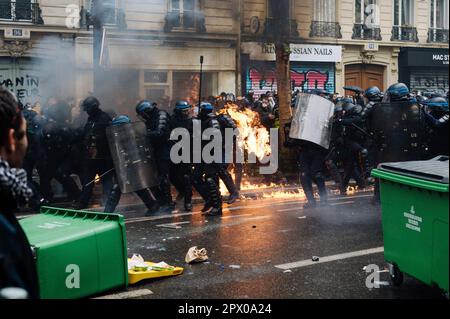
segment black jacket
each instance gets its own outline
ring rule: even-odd
[[[38,278],[34,259],[30,245],[26,236],[17,219],[14,214],[17,208],[17,204],[10,191],[3,188],[0,184],[0,289],[7,287],[19,287],[25,289],[28,293],[28,297],[32,299],[39,299],[39,289]]]
[[[89,159],[111,159],[108,142],[106,135],[106,128],[110,125],[112,120],[110,116],[100,109],[92,115],[90,115],[84,129],[84,145],[86,149],[86,157]]]

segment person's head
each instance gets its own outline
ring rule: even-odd
[[[174,115],[180,118],[184,118],[186,119],[191,117],[192,113],[192,107],[187,101],[179,100],[181,101],[177,101],[175,107],[174,111]]]
[[[90,96],[83,100],[83,101],[81,105],[83,110],[84,111],[89,115],[95,114],[99,109],[100,105],[100,104],[99,100],[96,97]]]
[[[11,92],[3,88],[0,88],[0,156],[9,163],[10,167],[20,167],[22,164],[24,156],[25,156],[28,144],[26,132],[26,122],[18,106],[17,100]]]
[[[376,86],[374,86],[369,88],[364,92],[364,96],[371,102],[381,102],[383,95],[379,88]]]
[[[209,103],[201,103],[200,105],[198,117],[201,119],[205,119],[208,115],[212,113],[214,110],[213,106]]]
[[[392,85],[388,88],[388,89],[386,93],[388,99],[393,102],[394,101],[403,101],[408,99],[410,94],[410,91],[408,87],[403,83],[397,83]]]
[[[136,107],[136,113],[139,118],[144,121],[147,121],[151,119],[154,115],[157,110],[158,110],[156,104],[148,100],[143,100],[138,103]]]
[[[126,115],[120,115],[118,116],[113,118],[112,122],[111,123],[112,126],[117,126],[125,124],[129,124],[131,123],[131,119]]]
[[[449,113],[449,107],[448,102],[445,98],[441,97],[434,97],[434,98],[427,100],[425,103],[430,113],[431,113],[437,117],[439,117],[444,116],[444,115]]]

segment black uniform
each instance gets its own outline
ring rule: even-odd
[[[33,209],[38,210],[42,203],[46,205],[47,201],[43,196],[40,190],[40,185],[39,185],[33,181],[33,170],[36,168],[41,181],[46,177],[42,175],[45,171],[45,164],[44,149],[42,145],[42,127],[44,119],[33,110],[28,109],[23,111],[23,115],[27,122],[27,133],[28,145],[27,152],[24,159],[23,167],[27,173],[28,186],[33,190],[33,197],[30,201],[30,204]]]
[[[94,186],[94,182],[86,186],[86,185],[95,179],[96,174],[100,176],[113,168],[113,164],[106,135],[106,129],[110,124],[112,119],[109,115],[100,109],[93,110],[95,111],[90,112],[88,120],[84,128],[83,138],[84,142],[84,156],[81,180],[82,180],[83,188],[80,196],[78,209],[82,209],[88,207]],[[112,187],[112,174],[107,174],[101,178],[103,189],[103,202],[106,202],[106,198],[111,193]]]
[[[179,163],[177,164],[171,163],[170,172],[170,179],[172,183],[180,194],[184,196],[184,205],[186,210],[188,211],[192,210],[192,170],[193,166],[192,161],[192,153],[189,149],[190,155],[190,163]],[[184,115],[183,113],[174,112],[174,115],[172,116],[170,125],[172,129],[183,128],[189,132],[189,136],[191,140],[189,145],[192,145],[193,127],[193,119]],[[171,145],[175,145],[179,141],[171,141]]]
[[[218,173],[218,177],[223,181],[230,195],[229,204],[235,201],[239,196],[237,188],[235,184],[231,175],[228,170],[229,164],[225,162],[225,157],[226,129],[230,129],[234,130],[237,129],[237,125],[229,115],[221,114],[217,116],[217,120],[220,126],[222,136],[223,146],[222,157],[223,161]]]
[[[172,200],[169,178],[170,156],[170,148],[169,139],[171,130],[170,125],[170,117],[167,112],[160,110],[155,107],[148,116],[145,122],[147,129],[147,137],[154,150],[156,162],[160,180],[159,187],[152,188],[152,192],[154,193],[161,205],[173,208],[175,206]]]
[[[44,151],[44,161],[45,165],[44,172],[41,176],[41,190],[46,198],[52,199],[51,180],[54,178],[63,185],[69,200],[77,200],[80,194],[80,191],[77,185],[71,176],[70,177],[72,171],[71,166],[70,152],[73,144],[76,139],[76,135],[75,131],[68,127],[67,124],[58,122],[52,118],[47,120],[43,127],[41,136],[42,140],[42,144]]]
[[[222,200],[217,178],[221,167],[221,163],[205,163],[203,158],[201,164],[195,164],[193,180],[195,186],[197,190],[206,202],[203,211],[208,211],[212,206],[213,210],[209,214],[218,215],[222,214]],[[211,113],[207,114],[200,111],[199,116],[201,123],[201,129],[202,133],[209,128],[220,130],[220,125],[215,115]],[[207,143],[202,143],[202,150],[205,145]]]
[[[313,192],[313,187],[312,182],[314,181],[317,185],[321,201],[326,204],[327,200],[327,191],[325,185],[325,178],[323,172],[324,162],[328,151],[324,148],[308,141],[300,140],[299,142],[300,147],[298,163],[300,171],[300,181],[308,201],[308,206],[316,206],[316,201]]]
[[[343,149],[344,177],[341,186],[341,193],[345,193],[348,186],[349,180],[353,177],[357,183],[359,189],[364,189],[366,185],[364,176],[365,170],[365,165],[368,154],[368,151],[361,145],[363,141],[364,137],[358,128],[362,126],[363,121],[360,115],[355,114],[347,116],[337,122],[344,127],[343,136]]]

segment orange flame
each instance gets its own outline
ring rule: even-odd
[[[224,108],[218,111],[219,114],[225,114],[231,117],[235,121],[240,133],[238,143],[238,147],[245,150],[249,154],[255,154],[258,159],[261,160],[266,156],[271,155],[270,136],[269,132],[261,123],[260,117],[258,113],[247,108],[241,109],[238,105],[231,103],[227,103]]]

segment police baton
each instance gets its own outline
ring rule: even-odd
[[[353,123],[352,124],[353,128],[354,127],[361,132],[366,135],[370,137],[374,137],[372,136],[374,135],[370,134],[363,129],[357,125]]]
[[[115,168],[113,168],[109,170],[98,177],[99,179],[105,176],[115,170]],[[84,187],[87,187],[92,184],[98,179],[96,178],[93,179],[93,180],[88,183],[89,184],[84,185]]]

